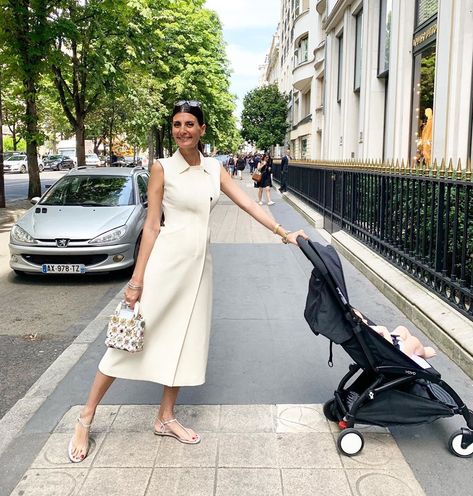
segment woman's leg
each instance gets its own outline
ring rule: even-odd
[[[80,412],[80,418],[83,423],[87,425],[91,423],[94,417],[97,406],[113,382],[115,378],[106,375],[97,370],[97,372],[86,403]],[[75,432],[72,441],[72,453],[75,458],[85,457],[88,449],[89,439],[89,430],[78,421],[75,426]]]
[[[262,202],[262,196],[263,190],[260,186],[258,189],[258,202]]]
[[[161,400],[158,416],[159,422],[157,419],[155,426],[155,430],[160,431],[162,430],[162,425],[159,421],[164,422],[162,423],[175,419],[174,408],[180,388],[178,387],[174,387],[164,386],[163,394]],[[183,439],[191,441],[196,439],[198,435],[193,430],[188,428],[184,428],[179,424],[175,422],[172,422],[165,425],[166,431],[170,431]]]

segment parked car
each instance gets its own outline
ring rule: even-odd
[[[28,171],[28,167],[27,158],[26,154],[14,154],[4,161],[4,172],[14,172],[25,173]],[[43,162],[38,156],[38,163],[39,171],[42,172],[43,170]]]
[[[72,169],[74,166],[73,160],[67,156],[61,155],[50,155],[43,158],[43,163],[44,169],[50,169],[60,171],[58,170]]]
[[[131,167],[142,166],[142,161],[141,157],[136,157],[136,159],[132,156],[126,156],[124,157],[119,157],[117,162],[116,162],[115,166],[124,167]]]
[[[101,165],[101,162],[99,158],[96,154],[86,154],[85,158],[86,166],[93,166],[97,167]]]
[[[119,270],[133,266],[137,256],[147,209],[147,194],[148,172],[141,168],[130,169],[124,168],[104,168],[92,169],[83,167],[70,172],[61,178],[40,198],[33,198],[34,207],[29,210],[16,222],[10,233],[10,266],[17,273],[34,273],[53,274],[57,273],[80,274]]]

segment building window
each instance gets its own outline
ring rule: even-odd
[[[378,72],[378,77],[387,77],[389,69],[390,41],[391,36],[392,6],[392,0],[380,0],[380,11],[379,34]]]
[[[306,137],[302,137],[301,140],[301,159],[307,159],[308,141]]]
[[[438,0],[416,0],[416,28],[423,24],[437,14],[438,8]]]
[[[339,103],[341,102],[343,73],[343,33],[337,37],[338,41],[338,64],[337,85],[337,102]]]
[[[361,10],[356,16],[356,23],[355,46],[355,58],[354,81],[354,91],[359,93],[361,84],[362,60],[362,33],[363,13]]]
[[[412,113],[412,123],[411,156],[419,162],[422,161],[428,164],[432,162],[432,139],[433,121],[435,73],[436,59],[436,50],[435,45],[429,47],[414,56],[414,79]]]
[[[308,37],[306,36],[300,40],[297,46],[296,53],[296,65],[298,65],[304,63],[308,61]]]

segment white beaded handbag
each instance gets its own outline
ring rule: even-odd
[[[133,310],[123,301],[121,301],[109,321],[105,343],[107,347],[125,351],[132,353],[143,351],[145,322],[140,312],[140,303],[136,302]]]

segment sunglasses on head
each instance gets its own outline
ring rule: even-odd
[[[186,105],[187,105],[190,107],[194,107],[201,108],[201,102],[196,100],[179,100],[181,101],[177,101],[174,105],[174,107],[180,107]]]

